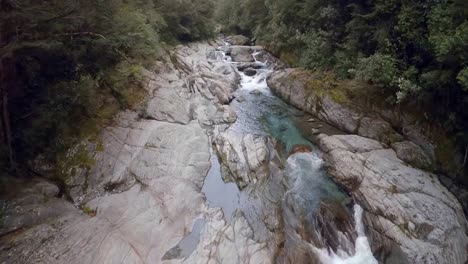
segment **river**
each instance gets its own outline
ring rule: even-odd
[[[271,246],[276,253],[275,260],[280,263],[291,262],[292,259],[297,259],[298,249],[310,251],[312,262],[340,264],[365,263],[378,263],[373,256],[367,239],[365,235],[362,220],[362,209],[358,204],[353,204],[352,199],[335,184],[327,174],[319,148],[309,141],[301,130],[300,122],[304,122],[304,113],[282,101],[271,92],[265,80],[274,69],[270,62],[261,62],[256,59],[252,66],[257,70],[254,75],[239,71],[241,78],[239,86],[234,94],[235,98],[230,105],[237,113],[237,121],[226,130],[231,132],[270,137],[278,142],[276,150],[279,159],[270,161],[270,177],[265,181],[249,185],[241,190],[234,182],[227,182],[215,148],[212,151],[211,168],[205,180],[202,190],[210,207],[221,207],[228,222],[236,210],[242,210],[253,229],[257,240],[268,241],[272,236],[285,241],[281,248]],[[178,250],[180,257],[187,257],[195,250],[204,222],[199,219],[195,221],[192,233],[179,243]],[[344,227],[342,223],[325,223],[328,219],[323,219],[324,204],[326,208],[335,208],[325,213],[344,215],[343,223],[347,221],[352,224]],[[273,231],[268,229],[264,219],[269,214],[278,214],[281,228]],[[233,61],[224,52],[218,51],[218,59],[235,66],[241,65]]]

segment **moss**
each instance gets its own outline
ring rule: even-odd
[[[457,167],[455,163],[453,158],[456,153],[456,149],[455,142],[449,138],[444,136],[440,134],[439,133],[436,137],[437,146],[435,150],[436,158],[437,160],[440,164],[442,168],[444,168],[450,172],[456,172],[458,168]]]
[[[103,152],[104,150],[104,146],[102,141],[100,140],[99,139],[96,145],[96,151],[99,152]]]
[[[109,119],[113,118],[116,113],[120,110],[120,108],[116,100],[111,100],[113,101],[107,102],[104,104],[102,106],[99,110],[96,116],[100,119],[106,120]]]
[[[65,153],[60,153],[57,155],[58,173],[59,178],[64,181],[69,183],[72,177],[76,172],[77,168],[89,169],[95,164],[95,160],[91,157],[87,149],[85,144],[81,144],[74,148],[70,150]]]
[[[350,100],[347,95],[345,91],[343,90],[338,89],[335,89],[331,90],[329,94],[330,94],[331,98],[336,102],[342,104],[349,104],[350,102]]]
[[[100,125],[102,120],[97,118],[91,118],[81,123],[78,137],[83,139],[87,139],[90,141],[95,141],[97,138],[99,130]]]
[[[84,213],[92,217],[95,217],[97,214],[97,209],[93,209],[89,207],[85,206],[84,206],[81,208]]]
[[[340,104],[346,105],[351,103],[351,100],[348,94],[346,87],[346,81],[338,82],[334,76],[334,75],[327,73],[323,73],[318,76],[314,73],[309,72],[308,76],[303,72],[298,74],[293,78],[306,78],[308,79],[305,86],[307,94],[311,95],[312,93],[322,99],[326,94],[334,101]]]
[[[281,51],[279,57],[281,60],[291,66],[298,66],[299,62],[299,58],[294,52],[288,51]]]
[[[127,96],[127,100],[129,107],[134,108],[141,104],[148,95],[147,91],[143,88],[138,85],[132,85],[128,92]]]

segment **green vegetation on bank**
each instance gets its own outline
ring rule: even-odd
[[[93,137],[104,122],[108,122],[118,110],[132,107],[145,96],[140,84],[142,67],[148,67],[163,54],[165,47],[182,42],[193,41],[212,37],[214,26],[212,19],[213,4],[211,0],[96,0],[92,1],[78,0],[43,1],[23,0],[1,0],[0,49],[0,97],[1,111],[0,134],[2,143],[0,149],[0,165],[4,168],[26,163],[40,153],[48,154],[47,158],[53,162],[69,148],[83,138]]]
[[[320,71],[333,71],[339,77],[363,80],[379,88],[389,103],[396,104],[411,104],[426,112],[431,122],[437,123],[453,136],[461,148],[459,152],[468,153],[468,72],[468,1],[464,0],[281,0],[220,0],[217,12],[218,19],[222,24],[225,32],[248,35],[277,55],[284,61],[292,65]]]

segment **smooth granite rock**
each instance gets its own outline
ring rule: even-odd
[[[385,149],[374,140],[353,136],[326,136],[322,135],[320,139],[320,146],[327,153],[325,159],[330,175],[347,189],[359,204],[363,205],[365,212],[365,221],[368,227],[374,254],[382,257],[381,261],[385,262],[389,258],[397,256],[398,263],[465,263],[468,258],[468,253],[465,249],[468,245],[467,229],[468,225],[461,206],[457,199],[441,184],[435,175],[409,166],[399,159],[393,149]]]

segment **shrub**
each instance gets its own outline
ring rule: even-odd
[[[354,72],[356,78],[362,80],[371,82],[385,86],[390,87],[394,86],[397,82],[398,73],[396,60],[392,56],[378,53],[366,58],[362,58],[358,60],[357,66]]]

